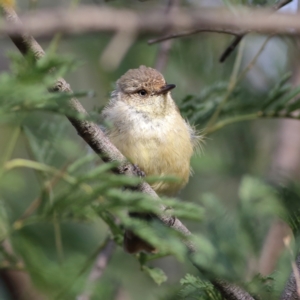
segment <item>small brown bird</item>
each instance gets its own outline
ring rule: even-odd
[[[111,141],[131,162],[135,164],[148,175],[164,176],[169,175],[175,176],[180,180],[175,182],[167,182],[163,181],[154,183],[151,187],[160,195],[173,196],[181,189],[185,186],[188,181],[191,172],[190,165],[190,160],[193,153],[200,140],[195,131],[182,117],[179,110],[171,96],[171,90],[176,86],[173,84],[167,84],[161,73],[152,68],[141,66],[137,69],[131,69],[124,74],[116,83],[116,90],[112,92],[110,101],[103,111],[102,115],[107,122],[111,124],[111,128],[108,129],[108,135]],[[126,231],[124,239],[124,245],[126,250],[131,253],[142,251],[153,252],[154,248],[136,236],[132,232]]]

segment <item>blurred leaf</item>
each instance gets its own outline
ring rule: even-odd
[[[167,277],[165,273],[161,269],[157,268],[152,268],[145,265],[143,267],[143,271],[149,275],[154,281],[156,283],[159,285],[160,285],[166,281],[167,281]]]
[[[9,230],[8,221],[8,217],[6,212],[6,208],[2,199],[0,199],[0,243],[5,239],[7,235]]]
[[[180,299],[190,300],[194,299],[201,300],[219,300],[223,299],[221,295],[216,291],[214,290],[213,286],[209,282],[201,280],[201,279],[192,275],[188,274],[187,273],[185,277],[184,278],[180,280],[181,287],[180,294],[179,292]]]

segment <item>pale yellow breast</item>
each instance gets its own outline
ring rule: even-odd
[[[176,194],[188,181],[190,173],[190,161],[193,151],[190,134],[188,126],[178,113],[175,118],[170,118],[164,122],[151,125],[147,124],[140,124],[139,128],[132,127],[122,131],[118,130],[112,130],[109,134],[110,139],[123,154],[135,164],[136,164],[148,175],[156,175],[163,176],[172,175],[178,178],[178,182],[165,182],[163,181],[152,184],[153,189],[160,195],[167,195],[171,196]]]

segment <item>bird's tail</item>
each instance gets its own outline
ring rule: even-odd
[[[143,251],[150,253],[156,253],[157,251],[157,249],[136,235],[131,231],[130,230],[126,230],[124,236],[124,249],[129,253],[134,254],[132,253],[137,253]]]

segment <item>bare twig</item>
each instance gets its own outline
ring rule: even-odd
[[[208,121],[206,127],[205,132],[208,132],[210,129],[215,123],[218,118],[219,114],[221,113],[222,109],[229,99],[237,84],[240,79],[240,76],[238,76],[239,71],[242,59],[243,51],[244,47],[241,47],[245,44],[243,43],[242,43],[239,49],[238,54],[236,57],[233,69],[231,74],[230,79],[228,86],[227,91],[224,97],[216,108],[216,109],[209,120]]]
[[[39,196],[33,200],[21,216],[21,217],[14,222],[14,226],[15,228],[19,228],[23,226],[23,222],[29,217],[38,209],[40,205],[42,200],[42,196],[45,192],[49,194],[50,192],[56,185],[64,174],[68,166],[68,164],[66,164],[60,171],[60,172],[55,174],[49,181],[46,181],[41,191],[40,196]]]
[[[66,116],[77,131],[78,135],[82,137],[91,148],[101,157],[104,162],[117,161],[121,164],[115,170],[116,173],[132,176],[136,176],[136,170],[110,141],[99,127],[95,124],[86,120],[80,120],[73,117]],[[23,55],[29,52],[33,53],[35,58],[38,59],[44,56],[44,52],[40,45],[35,40],[35,39],[24,31],[23,26],[14,10],[6,6],[3,6],[4,13],[11,27],[18,28],[18,35],[14,34],[10,34],[11,39]],[[186,237],[190,236],[191,232],[183,225],[179,219],[165,214],[166,208],[162,205],[160,205],[161,214],[157,216],[160,221],[167,226],[176,230]],[[248,293],[240,289],[240,293],[238,297],[231,293],[231,290],[237,288],[228,283],[224,284],[219,281],[215,288],[221,288],[229,293],[228,299],[231,300],[253,299]],[[68,101],[68,107],[71,112],[76,112],[82,115],[88,116],[87,112],[76,98],[73,98]],[[155,202],[158,197],[149,184],[144,182],[138,185],[138,190],[151,196]],[[53,90],[60,92],[72,92],[71,88],[64,79],[60,78],[57,81]],[[190,253],[196,251],[194,244],[187,239],[184,241]],[[118,20],[114,19],[113,22],[118,23]]]
[[[237,35],[227,48],[225,50],[220,57],[219,62],[221,62],[221,63],[225,61],[229,55],[233,52],[240,42],[245,35],[245,33],[244,33]]]
[[[287,5],[289,3],[293,1],[294,0],[281,0],[279,1],[272,6],[272,8],[275,12],[276,11]]]
[[[209,28],[202,28],[198,29],[195,29],[190,31],[177,33],[173,33],[168,35],[165,35],[161,37],[148,40],[148,44],[150,45],[172,39],[183,37],[185,37],[199,33],[206,32],[214,33],[227,34],[236,36],[240,34],[240,31],[238,30],[225,29]]]
[[[231,30],[219,28],[211,28],[207,27],[207,28],[203,27],[205,28],[200,28],[185,32],[175,33],[168,34],[161,37],[149,40],[148,41],[149,45],[165,41],[171,39],[185,37],[199,33],[206,32],[210,32],[223,34],[227,34],[236,36],[232,42],[226,49],[220,58],[220,62],[226,61],[225,60],[237,46],[245,34],[246,34],[250,31],[244,32],[239,31],[241,30]],[[274,10],[278,10],[293,0],[284,0],[286,1],[281,1],[276,4],[271,8]]]
[[[113,240],[108,240],[107,244],[105,246],[98,255],[88,278],[87,283],[86,291],[76,299],[79,300],[89,300],[92,294],[92,289],[94,284],[101,278],[106,267],[114,252],[115,246],[115,244]]]
[[[248,32],[244,32],[237,35],[230,44],[221,55],[219,60],[221,63],[225,61],[229,55],[233,52],[238,45],[242,39]],[[282,0],[272,6],[272,10],[275,11],[276,11],[283,7],[289,3],[293,1],[294,0]]]
[[[232,93],[236,87],[238,82],[240,82],[248,72],[255,64],[258,58],[265,48],[270,39],[274,36],[272,34],[271,36],[267,37],[263,44],[262,45],[259,50],[243,71],[237,76],[240,63],[242,56],[242,52],[239,48],[239,52],[236,58],[236,62],[232,73],[230,83],[229,83],[227,91],[224,97],[209,120],[207,124],[206,128],[204,132],[207,133],[212,132],[211,127],[213,127],[214,126],[216,121],[224,106],[229,99]]]

